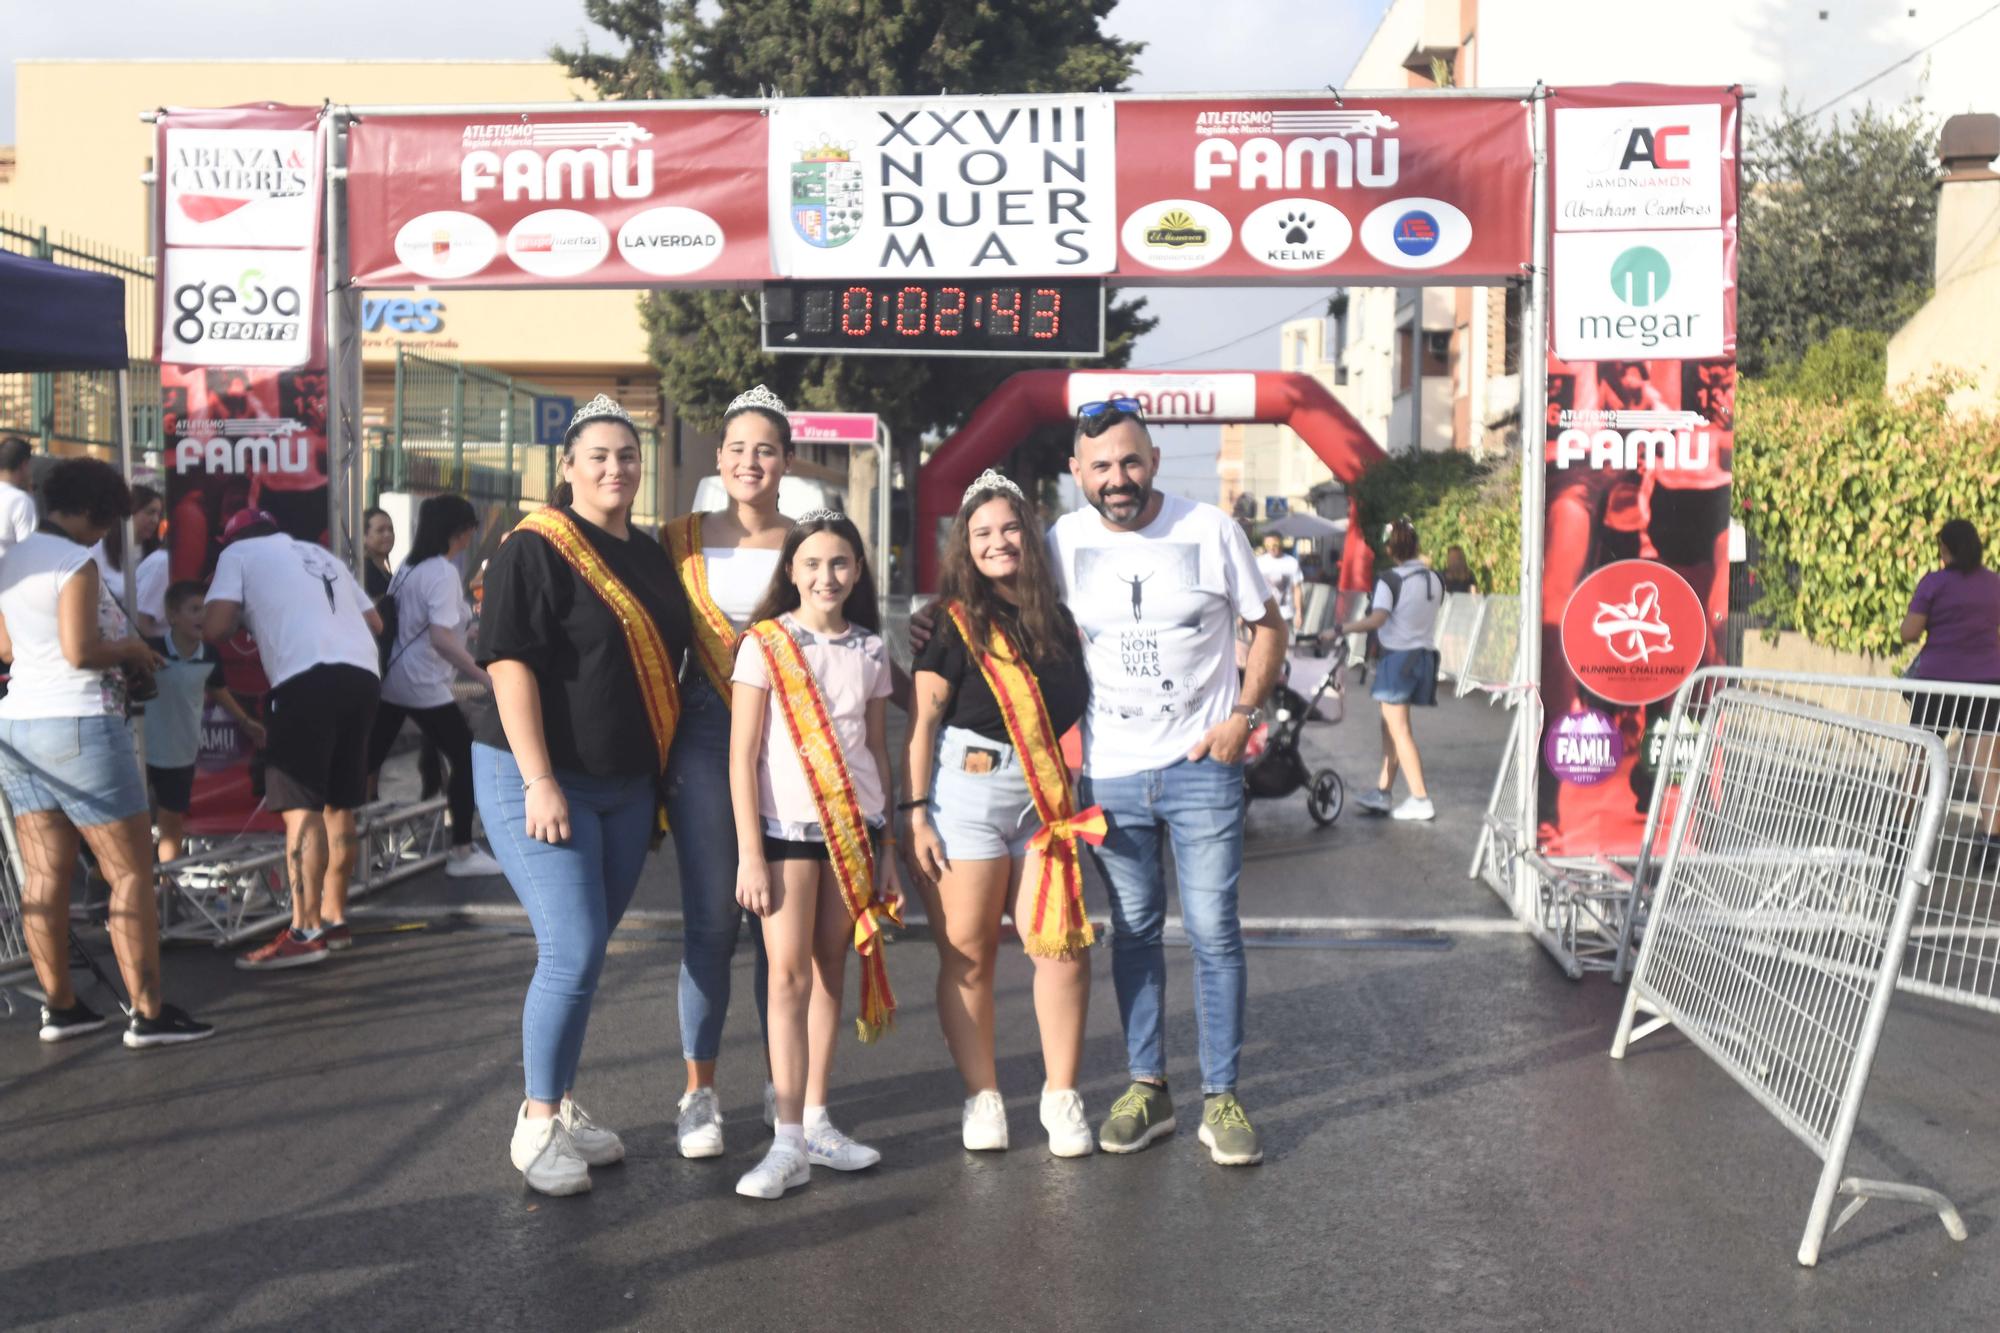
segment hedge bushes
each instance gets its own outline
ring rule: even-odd
[[[1765,594],[1754,608],[1772,624],[1801,630],[1811,641],[1834,649],[1890,656],[1908,655],[1896,633],[1919,577],[1937,566],[1936,532],[1946,518],[1970,518],[1994,551],[2000,551],[2000,419],[1951,415],[1946,409],[1947,383],[1904,395],[1809,399],[1746,381],[1739,394],[1734,479],[1735,506],[1758,552],[1757,576]]]
[[[1481,592],[1512,593],[1518,591],[1520,531],[1520,473],[1517,461],[1507,457],[1488,464],[1475,464],[1466,453],[1399,453],[1370,469],[1354,487],[1366,536],[1381,561],[1385,554],[1382,543],[1384,525],[1406,514],[1418,529],[1423,556],[1442,570],[1446,550],[1453,544],[1462,546]]]

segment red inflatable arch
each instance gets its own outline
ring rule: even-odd
[[[966,486],[1037,427],[1070,420],[1081,403],[1128,395],[1144,404],[1148,421],[1164,423],[1264,423],[1289,425],[1344,483],[1351,484],[1386,454],[1322,383],[1302,373],[1261,371],[1187,373],[1137,370],[1089,371],[1039,370],[1016,374],[1001,384],[920,470],[916,521],[919,590],[934,591],[937,577],[937,541],[921,539],[955,514]],[[1372,564],[1366,542],[1354,541],[1345,546],[1340,581],[1342,589],[1366,589]],[[1358,529],[1358,508],[1350,501],[1350,532]]]

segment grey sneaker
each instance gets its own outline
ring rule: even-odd
[[[1114,1104],[1099,1132],[1099,1144],[1104,1152],[1119,1154],[1138,1152],[1173,1132],[1176,1128],[1170,1092],[1166,1086],[1135,1081]]]
[[[1366,812],[1379,815],[1388,814],[1391,808],[1390,793],[1384,789],[1366,789],[1356,794],[1354,801],[1357,807]]]
[[[1199,1141],[1210,1149],[1213,1160],[1219,1165],[1236,1166],[1259,1164],[1264,1159],[1257,1135],[1233,1092],[1206,1097],[1202,1122],[1198,1134]]]

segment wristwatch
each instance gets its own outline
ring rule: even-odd
[[[1261,707],[1239,704],[1232,709],[1232,713],[1244,716],[1248,723],[1249,727],[1253,730],[1263,722],[1265,717],[1264,711]]]

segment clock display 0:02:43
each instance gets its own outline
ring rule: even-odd
[[[807,334],[844,336],[860,340],[888,333],[909,338],[974,336],[985,339],[1021,339],[1031,343],[1057,340],[1061,335],[1064,293],[1060,288],[1007,285],[983,287],[906,285],[883,289],[855,283],[839,290],[821,289],[804,292],[803,327]]]

